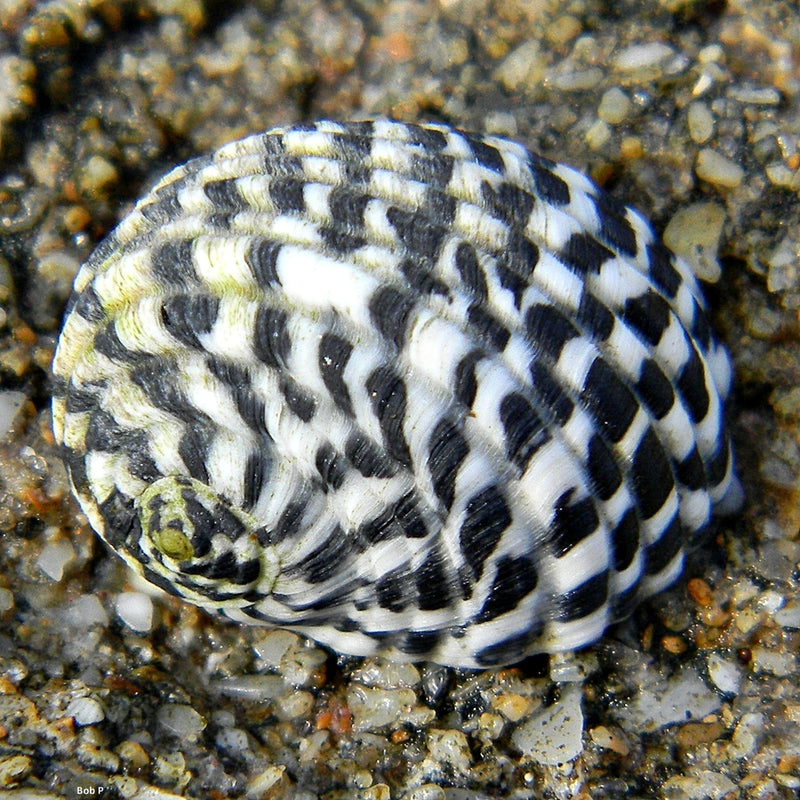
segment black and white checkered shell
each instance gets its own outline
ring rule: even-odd
[[[708,326],[699,289],[686,264],[665,249],[639,214],[614,202],[581,174],[500,138],[470,136],[446,126],[377,121],[351,124],[324,122],[251,136],[173,170],[144,198],[81,268],[53,365],[56,378],[53,418],[77,498],[94,528],[125,561],[150,581],[188,600],[239,621],[295,628],[336,650],[477,667],[513,662],[530,653],[562,651],[591,643],[640,600],[670,584],[681,571],[683,553],[707,528],[713,508],[736,491],[722,406],[730,381],[729,360]]]

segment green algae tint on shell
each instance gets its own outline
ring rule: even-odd
[[[708,326],[699,289],[687,265],[664,248],[641,215],[613,201],[581,174],[503,139],[469,135],[446,126],[375,122],[318,124],[275,130],[238,141],[171,171],[136,206],[79,271],[54,361],[53,422],[77,499],[96,532],[138,573],[171,593],[237,621],[293,628],[340,652],[484,667],[588,645],[644,598],[675,581],[685,553],[705,532],[713,511],[732,506],[738,493],[722,408],[732,378],[728,357]]]

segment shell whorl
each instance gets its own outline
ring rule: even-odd
[[[77,498],[95,530],[140,574],[177,595],[241,621],[295,628],[340,651],[480,667],[582,646],[680,574],[684,551],[707,529],[714,506],[727,503],[736,487],[722,405],[732,378],[727,356],[709,328],[699,288],[686,264],[665,249],[639,214],[616,203],[581,174],[500,138],[471,136],[446,126],[378,122],[322,123],[253,135],[171,171],[145,196],[80,270],[54,361],[53,423]]]

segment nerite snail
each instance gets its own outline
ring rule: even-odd
[[[252,136],[174,169],[138,204],[80,270],[56,354],[53,421],[77,498],[95,530],[136,572],[175,595],[239,621],[294,628],[337,650],[478,667],[512,662],[531,652],[568,650],[592,642],[643,598],[670,584],[682,570],[683,552],[708,526],[713,509],[737,492],[722,407],[732,376],[727,356],[709,328],[699,288],[687,265],[666,250],[640,215],[613,201],[581,174],[500,138],[471,136],[446,126],[375,122],[302,125]]]

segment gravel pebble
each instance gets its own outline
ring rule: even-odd
[[[123,592],[117,596],[115,607],[118,617],[130,628],[139,633],[147,633],[152,629],[154,614],[153,602],[148,595],[138,592]]]
[[[410,663],[388,662],[381,660],[369,659],[358,669],[354,671],[353,677],[364,685],[382,688],[398,688],[402,687],[411,688],[419,686],[421,679],[420,672],[416,665]]]
[[[494,78],[508,91],[519,91],[527,85],[535,85],[543,80],[545,75],[547,62],[542,53],[540,43],[534,40],[523,43],[508,54],[495,71]]]
[[[69,564],[75,560],[75,549],[70,541],[62,539],[45,545],[37,559],[37,565],[51,580],[56,581],[62,580],[65,571]]]
[[[789,676],[797,673],[797,658],[794,654],[785,652],[776,652],[766,647],[756,647],[751,649],[752,656],[751,667],[755,672],[766,673],[778,676]]]
[[[0,394],[0,439],[4,438],[9,432],[19,412],[27,398],[23,392],[17,391],[2,391]]]
[[[719,281],[722,270],[718,257],[721,236],[726,217],[724,208],[716,203],[708,202],[700,202],[691,204],[678,210],[672,217],[663,234],[664,241],[668,247],[686,259],[697,276],[711,284]]]
[[[415,693],[409,689],[386,690],[355,685],[351,689],[348,695],[348,706],[353,714],[355,730],[379,730],[388,726],[396,726],[406,719],[415,705],[417,699]]]
[[[14,608],[14,596],[12,592],[5,588],[0,588],[0,615]]]
[[[160,725],[173,736],[182,740],[196,740],[206,727],[206,722],[200,714],[190,706],[181,704],[169,704],[163,706],[158,710],[157,719]]]
[[[598,115],[601,120],[611,125],[617,125],[623,122],[627,118],[632,106],[627,94],[623,90],[618,87],[612,87],[604,92],[598,108]]]
[[[698,153],[695,170],[699,178],[716,185],[728,188],[734,188],[740,185],[745,175],[744,171],[740,166],[730,159],[710,148],[704,148]]]
[[[298,691],[281,698],[278,703],[276,709],[276,714],[282,719],[290,720],[307,718],[313,711],[315,704],[315,700],[314,695],[306,691]]]
[[[627,756],[630,752],[630,746],[623,735],[617,730],[610,729],[605,726],[600,726],[590,729],[589,734],[593,743],[604,749],[612,751],[622,756]]]
[[[107,612],[96,596],[87,596],[78,598],[59,614],[63,622],[70,628],[79,631],[98,625],[104,627],[108,625],[109,619]]]
[[[687,120],[691,139],[698,144],[703,144],[711,139],[714,131],[714,116],[706,103],[698,101],[694,101],[688,107]]]
[[[690,719],[700,719],[718,710],[721,704],[719,696],[711,690],[697,673],[687,668],[672,678],[666,680],[657,675],[652,675],[626,708],[623,715],[627,725],[633,724],[637,729],[654,730],[669,724],[684,722]]]
[[[450,774],[467,776],[471,767],[472,759],[469,744],[466,736],[461,731],[430,729],[428,733],[428,739],[427,743],[429,756],[438,766]]]
[[[65,710],[64,715],[73,718],[76,725],[81,726],[93,725],[105,719],[105,714],[101,705],[98,701],[90,697],[81,697],[73,699]]]
[[[425,784],[411,790],[404,796],[409,800],[447,800],[447,795],[442,787],[435,784]]]
[[[33,761],[28,755],[15,755],[0,759],[0,787],[7,788],[18,786],[31,772],[33,768]],[[21,795],[15,792],[20,799],[22,800]]]
[[[793,629],[800,630],[800,602],[790,601],[786,606],[775,612],[774,619],[779,626]]]
[[[667,780],[663,786],[664,796],[676,800],[721,800],[737,792],[737,786],[725,775],[709,770],[701,770],[697,774],[682,776],[676,776]]]
[[[767,286],[770,292],[777,293],[787,291],[798,285],[798,262],[800,258],[800,241],[792,233],[788,233],[777,245],[773,251],[767,256],[766,261],[768,267],[767,280]]]
[[[246,675],[241,677],[222,679],[216,683],[216,688],[221,694],[231,697],[239,697],[252,702],[263,702],[280,698],[286,690],[284,679],[278,676],[270,675]]]
[[[278,766],[270,766],[250,780],[247,787],[246,796],[248,799],[253,798],[253,800],[262,799],[264,800],[284,797],[288,786],[288,782],[285,773],[286,767],[282,765]]]
[[[712,652],[707,656],[706,663],[709,677],[717,689],[725,695],[736,696],[741,688],[744,678],[740,666],[727,655]]]
[[[525,757],[542,764],[556,766],[563,764],[577,757],[582,749],[583,715],[581,705],[582,692],[579,686],[567,684],[557,702],[536,712],[515,730],[512,736],[512,743]]]
[[[264,636],[255,644],[254,649],[265,667],[279,667],[291,649],[296,649],[301,643],[300,638],[292,632],[283,630],[266,631]]]
[[[11,131],[6,128],[8,123],[27,116],[36,99],[34,84],[36,76],[36,67],[32,61],[14,54],[0,54],[0,149],[8,144],[7,139]]]
[[[653,67],[675,56],[675,51],[667,45],[660,42],[650,42],[643,44],[638,44],[625,48],[615,55],[612,63],[614,68],[621,71],[634,72]]]
[[[753,756],[758,746],[759,740],[763,737],[766,721],[762,713],[752,712],[743,715],[734,728],[733,735],[728,751],[733,758],[746,759]]]

